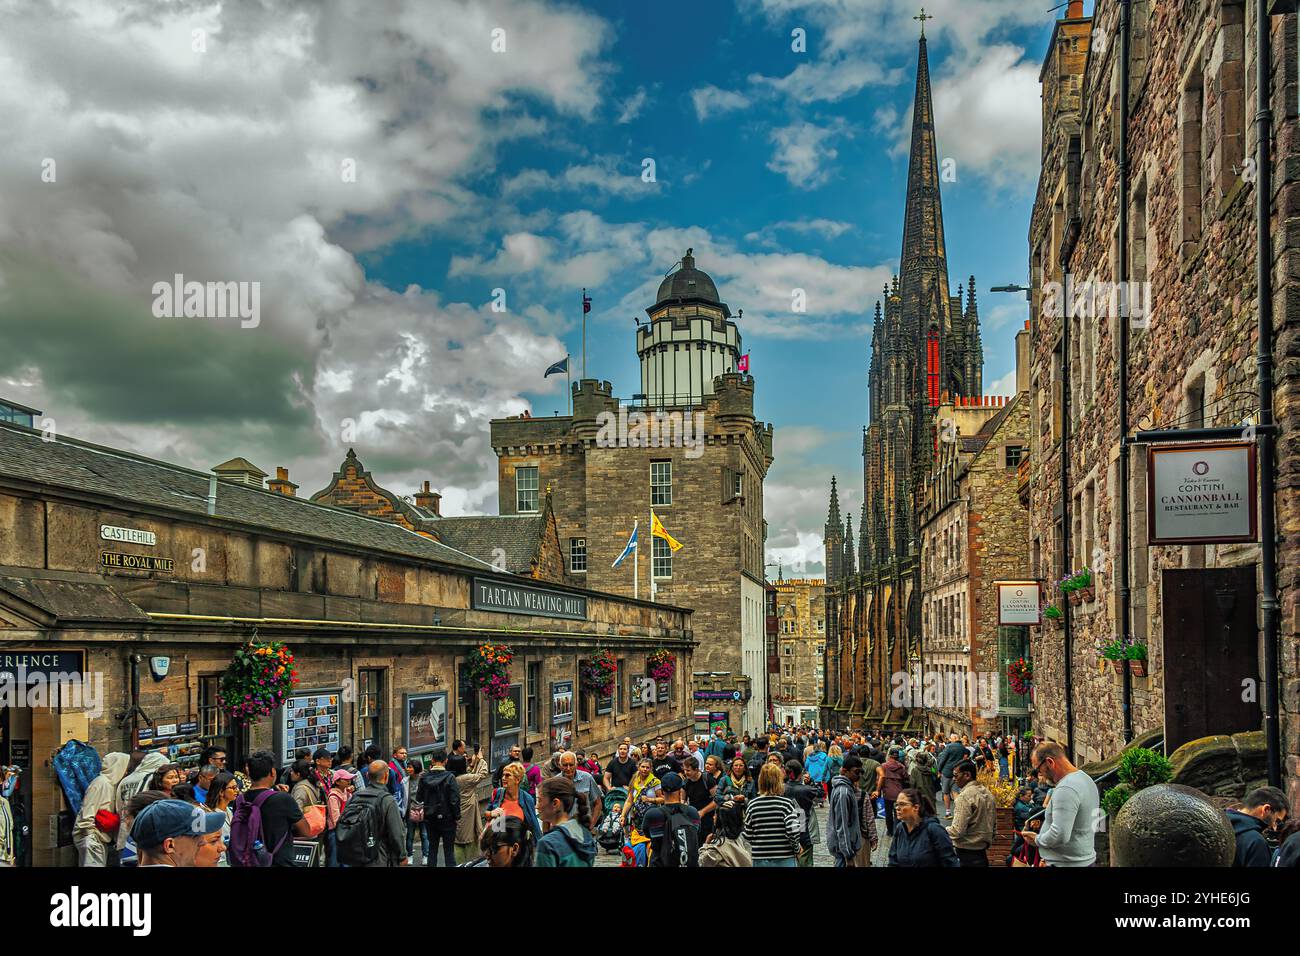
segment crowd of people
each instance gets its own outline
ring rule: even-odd
[[[810,867],[819,844],[835,867],[987,867],[995,839],[997,810],[990,788],[1016,787],[1013,843],[1004,863],[1013,866],[1087,867],[1096,864],[1095,837],[1100,818],[1098,785],[1055,742],[944,735],[909,737],[797,727],[738,737],[719,730],[709,737],[635,742],[625,737],[606,761],[584,750],[558,750],[543,764],[534,763],[532,748],[515,746],[495,769],[463,740],[414,758],[399,744],[386,756],[378,748],[299,751],[285,767],[268,751],[253,752],[233,771],[224,750],[210,746],[196,769],[185,774],[159,753],[110,754],[83,795],[73,832],[81,866],[490,866],[592,867],[603,853],[617,857],[619,865],[661,867]],[[1300,840],[1282,792],[1261,787],[1228,813],[1237,837],[1237,866],[1300,866]]]

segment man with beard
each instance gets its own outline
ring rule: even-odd
[[[654,745],[653,770],[655,776],[662,780],[665,774],[670,772],[676,773],[680,776],[682,769],[681,761],[668,752],[667,745],[661,740]]]

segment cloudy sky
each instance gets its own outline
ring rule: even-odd
[[[829,476],[838,475],[845,507],[858,516],[869,323],[880,288],[897,269],[918,30],[916,3],[891,0],[740,0],[558,3],[547,0],[226,0],[0,0],[0,329],[0,396],[42,409],[61,432],[204,469],[239,454],[270,472],[284,464],[305,495],[322,488],[350,444],[387,487],[409,493],[425,478],[443,491],[445,513],[494,513],[498,503],[487,421],[526,409],[543,416],[565,408],[562,377],[542,378],[545,366],[580,348],[580,289],[589,289],[588,371],[628,397],[638,384],[633,322],[688,245],[740,320],[763,418],[776,424],[776,459],[766,487],[769,558],[818,574]],[[1037,75],[1055,14],[1021,0],[930,0],[928,32],[940,151],[956,174],[943,188],[952,286],[976,274],[983,322],[986,391],[1006,393],[1024,300],[988,294],[989,285],[1025,281],[1027,220],[1036,183],[1040,109]],[[260,322],[156,316],[153,287],[180,273],[186,280],[260,282]],[[792,289],[806,289],[807,312],[791,312]],[[494,289],[504,289],[505,311],[493,311]]]

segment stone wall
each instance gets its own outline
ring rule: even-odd
[[[1130,503],[1117,501],[1120,433],[1126,429],[1237,425],[1256,409],[1255,177],[1243,159],[1255,152],[1254,28],[1239,0],[1188,0],[1152,6],[1132,75],[1129,135],[1130,200],[1129,277],[1149,280],[1150,322],[1130,324],[1128,365],[1131,403],[1127,423],[1117,421],[1119,318],[1115,313],[1070,318],[1073,343],[1066,358],[1073,384],[1070,454],[1073,554],[1057,557],[1060,446],[1054,421],[1060,364],[1055,358],[1064,319],[1047,314],[1043,283],[1071,275],[1075,283],[1117,278],[1117,242],[1118,2],[1099,0],[1093,24],[1084,22],[1062,41],[1073,59],[1053,60],[1046,77],[1083,72],[1077,54],[1098,37],[1109,39],[1092,50],[1077,102],[1051,99],[1044,127],[1043,167],[1029,235],[1034,286],[1033,363],[1034,437],[1030,534],[1042,576],[1052,580],[1085,565],[1093,569],[1098,599],[1073,611],[1075,743],[1079,761],[1108,758],[1124,744],[1120,685],[1097,661],[1096,642],[1122,631],[1116,571],[1120,514],[1131,514],[1132,635],[1148,644],[1150,677],[1134,679],[1133,722],[1136,728],[1161,725],[1165,697],[1160,582],[1163,569],[1258,564],[1257,546],[1145,546],[1145,453],[1137,446],[1130,462]],[[1277,411],[1294,419],[1296,324],[1300,314],[1294,277],[1300,242],[1290,224],[1300,206],[1300,151],[1296,150],[1296,17],[1273,17],[1276,217],[1274,234],[1277,349],[1282,358]],[[1294,495],[1300,447],[1290,438],[1279,453],[1279,527],[1282,531],[1282,612],[1283,732],[1288,772],[1294,781],[1300,747],[1295,561],[1299,526]],[[1047,627],[1033,641],[1038,684],[1034,730],[1066,739],[1061,631]],[[1057,261],[1071,217],[1078,217],[1078,241],[1064,269]],[[1078,189],[1067,166],[1072,137],[1078,136]]]

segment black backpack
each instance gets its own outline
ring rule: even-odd
[[[440,828],[459,821],[460,812],[460,790],[455,776],[448,772],[435,780],[426,782],[426,778],[422,778],[418,793],[423,792],[424,820]]]
[[[387,792],[379,788],[366,788],[356,793],[348,802],[338,822],[335,832],[338,861],[349,867],[373,866],[379,859],[379,841],[382,801]]]
[[[682,805],[666,805],[661,808],[667,818],[665,831],[655,849],[653,860],[661,867],[699,867],[699,823],[691,820]]]

